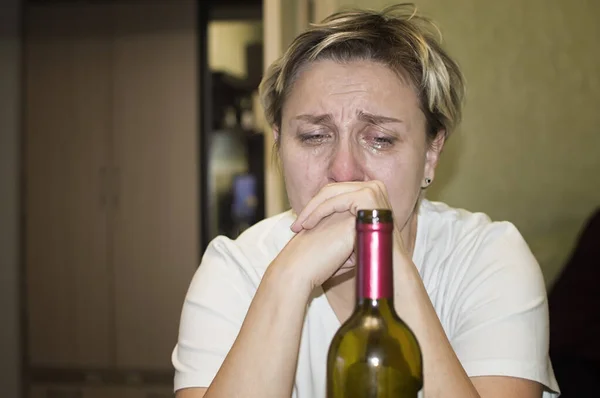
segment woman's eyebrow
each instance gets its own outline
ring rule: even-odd
[[[358,120],[372,124],[378,125],[390,123],[404,123],[404,121],[400,119],[392,117],[382,115],[374,114],[362,111],[358,111]],[[297,120],[307,122],[311,124],[318,125],[335,125],[332,114],[300,114],[293,118],[293,120]]]
[[[299,120],[308,122],[312,124],[318,125],[321,124],[321,125],[326,124],[334,124],[333,118],[331,114],[322,114],[318,115],[310,114],[302,114],[295,117],[294,116],[294,120]]]
[[[358,119],[369,123],[377,125],[389,123],[404,123],[404,121],[400,119],[392,117],[380,115],[373,114],[359,110],[358,115]]]

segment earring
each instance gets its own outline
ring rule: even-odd
[[[424,189],[425,188],[431,184],[432,180],[432,179],[428,177],[426,178],[425,179],[425,185]]]

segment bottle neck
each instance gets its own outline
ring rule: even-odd
[[[357,293],[356,297],[359,304],[366,301],[377,300],[393,299],[393,226],[385,223],[367,224],[360,225],[357,229]]]
[[[389,315],[394,316],[395,312],[393,298],[382,298],[378,299],[362,298],[358,298],[356,302],[354,312],[366,312],[373,315],[373,314],[377,313],[383,316]]]

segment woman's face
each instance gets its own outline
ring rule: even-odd
[[[280,142],[280,153],[287,192],[293,210],[299,213],[313,196],[325,185],[338,182],[379,180],[385,184],[396,222],[401,230],[413,212],[425,177],[433,178],[434,171],[443,142],[439,139],[436,145],[427,145],[425,116],[420,109],[416,93],[389,68],[381,64],[368,61],[358,61],[346,63],[325,60],[312,63],[303,68],[294,84],[282,110],[281,131],[275,131],[276,137]]]

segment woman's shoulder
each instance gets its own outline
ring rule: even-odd
[[[420,257],[417,263],[425,285],[437,309],[446,306],[450,317],[469,312],[471,307],[492,300],[504,311],[504,306],[515,308],[543,300],[545,295],[545,283],[539,264],[521,233],[513,223],[508,221],[495,221],[485,213],[453,208],[443,203],[429,202],[424,205],[420,220],[425,225]],[[444,324],[452,331],[455,331],[448,321]]]
[[[425,231],[418,231],[421,235],[422,255],[422,263],[426,266],[436,264],[441,265],[449,272],[459,272],[467,274],[474,274],[494,268],[498,268],[519,274],[532,272],[538,274],[539,266],[528,245],[518,228],[511,221],[503,220],[494,220],[484,212],[475,212],[460,208],[454,208],[442,202],[435,202],[425,201],[421,207],[419,217],[419,224]]]
[[[487,213],[479,211],[471,211],[463,208],[453,207],[443,202],[423,200],[420,208],[419,217],[419,224],[425,228],[429,240],[433,239],[439,241],[449,240],[456,244],[465,241],[471,241],[474,243],[488,243],[502,237],[512,236],[522,238],[517,228],[511,221],[505,220],[493,220]]]

